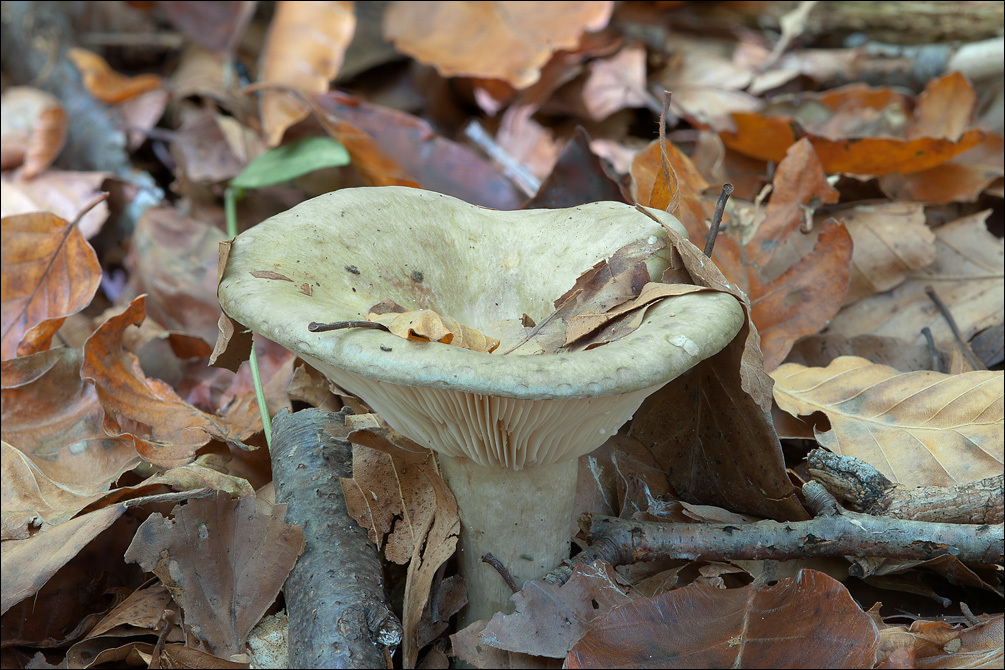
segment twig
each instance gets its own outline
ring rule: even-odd
[[[929,327],[925,326],[920,330],[925,339],[932,359],[932,370],[938,372],[944,372],[939,354],[935,344],[933,336]]]
[[[483,555],[481,560],[494,568],[514,593],[518,592],[520,588],[516,583],[509,571],[503,563],[491,553],[487,553]]]
[[[364,530],[349,516],[340,479],[352,477],[352,447],[326,430],[330,424],[344,424],[344,414],[311,409],[292,414],[283,409],[275,418],[272,463],[277,502],[288,504],[287,520],[303,527],[306,547],[285,584],[285,598],[289,615],[289,667],[387,668],[390,655],[402,639],[402,627],[386,602],[382,580],[382,567],[375,547]]]
[[[510,179],[529,197],[533,197],[540,189],[541,181],[525,166],[498,144],[477,120],[472,120],[465,126],[464,131],[465,136],[488,156],[502,167],[505,175]]]
[[[950,328],[956,342],[967,361],[968,365],[974,370],[983,370],[987,368],[981,362],[977,360],[969,345],[963,338],[956,322],[949,309],[931,286],[926,286],[925,291],[928,296],[936,306]]]
[[[704,255],[710,259],[720,229],[725,206],[734,189],[733,185],[727,182],[723,184],[717,203],[709,231],[707,235],[704,250]]]
[[[388,327],[383,324],[376,322],[360,320],[350,320],[348,321],[343,321],[327,323],[311,322],[307,327],[310,332],[324,332],[342,329],[355,328],[366,328],[388,331]]]
[[[822,449],[813,449],[808,456],[808,468],[811,475],[835,495],[847,501],[852,508],[867,514],[919,521],[966,524],[993,524],[1005,521],[1005,499],[1002,488],[1005,475],[1000,475],[965,484],[950,486],[907,487],[893,483],[872,466],[857,458],[832,453]]]
[[[699,524],[665,523],[583,515],[589,524],[587,535],[591,543],[589,547],[543,578],[551,583],[566,583],[574,565],[599,559],[618,565],[661,558],[693,560],[785,560],[797,558],[860,556],[926,560],[945,554],[955,555],[960,561],[971,563],[1002,563],[1005,558],[1005,531],[1002,524],[970,525],[915,521],[873,516],[839,509],[835,514],[797,522],[780,522],[769,520],[746,524]],[[818,482],[808,482],[813,485],[823,488]]]

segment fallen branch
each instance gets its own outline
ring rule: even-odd
[[[391,667],[389,659],[402,637],[401,625],[387,604],[382,581],[382,567],[374,546],[363,529],[348,515],[340,478],[352,477],[352,449],[350,444],[337,439],[324,429],[332,422],[344,424],[345,414],[310,409],[293,414],[282,410],[273,422],[272,465],[277,502],[288,504],[287,521],[300,525],[304,531],[306,546],[284,587],[289,619],[289,667],[312,668],[334,667],[345,668]]]
[[[970,483],[954,486],[907,487],[893,483],[872,466],[857,458],[835,454],[822,449],[815,449],[808,455],[808,469],[813,478],[821,482],[833,495],[846,501],[854,510],[872,515],[881,515],[907,520],[963,524],[1001,524],[1005,515],[1004,474]]]
[[[616,565],[663,558],[693,560],[784,560],[798,558],[855,556],[926,560],[948,553],[967,563],[1002,563],[1005,558],[1005,532],[1002,525],[970,525],[924,522],[873,516],[842,510],[819,482],[810,482],[804,486],[804,493],[815,501],[820,516],[808,521],[790,522],[762,521],[746,524],[691,524],[648,522],[584,515],[580,521],[591,546],[543,578],[551,583],[566,583],[574,565],[600,559]]]

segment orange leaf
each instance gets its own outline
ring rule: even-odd
[[[819,332],[839,310],[849,286],[852,250],[852,240],[845,226],[829,219],[823,226],[813,251],[788,269],[779,277],[762,288],[758,295],[751,295],[751,318],[760,331],[765,370],[772,370],[782,362],[796,340],[801,337]]]
[[[163,83],[161,77],[151,74],[143,74],[133,77],[129,77],[114,71],[102,57],[95,53],[75,47],[68,50],[67,55],[80,72],[85,86],[94,97],[103,102],[110,104],[118,103],[143,93],[162,87]]]
[[[654,208],[666,210],[674,196],[675,191],[679,194],[677,211],[672,211],[684,225],[692,242],[699,246],[704,246],[704,238],[707,232],[706,219],[709,215],[701,198],[701,194],[710,185],[697,169],[691,159],[670,141],[665,141],[666,157],[677,178],[677,186],[668,183],[662,167],[659,141],[655,140],[634,156],[630,173],[634,180],[636,201]]]
[[[586,2],[527,3],[523,2],[463,3],[450,2],[392,3],[385,13],[384,31],[386,39],[395,44],[398,50],[424,63],[432,64],[444,76],[469,76],[503,80],[519,89],[533,85],[540,77],[540,69],[558,49],[572,50],[577,47],[584,32],[601,30],[608,24],[613,8],[613,2]]]
[[[905,137],[909,139],[922,138],[943,138],[957,142],[971,124],[971,118],[977,104],[977,93],[961,72],[953,72],[945,76],[930,82],[919,97],[914,113],[914,123],[906,130]]]
[[[94,250],[82,237],[77,227],[50,213],[33,213],[3,218],[0,254],[2,261],[2,335],[0,350],[3,360],[48,349],[53,336],[68,315],[78,312],[89,304],[100,282],[101,270]]]
[[[269,29],[262,55],[261,82],[277,84],[309,94],[326,92],[342,65],[345,52],[355,32],[356,22],[353,3],[344,1],[326,2],[278,2]],[[278,146],[286,129],[305,118],[309,111],[298,101],[283,91],[267,90],[262,94],[261,111],[263,130],[269,146]]]
[[[80,376],[96,386],[99,401],[105,411],[104,430],[109,435],[131,437],[140,455],[149,462],[164,468],[176,467],[191,462],[197,449],[214,439],[238,443],[262,427],[246,421],[235,424],[218,416],[205,413],[181,399],[169,385],[157,379],[146,378],[137,357],[123,349],[122,340],[127,327],[141,324],[145,318],[144,295],[131,302],[123,313],[110,318],[96,330],[84,345],[84,359]],[[244,402],[255,402],[249,397]]]

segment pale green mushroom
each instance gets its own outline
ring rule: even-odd
[[[513,343],[498,327],[503,320],[519,320],[524,313],[539,322],[554,310],[553,301],[568,290],[582,273],[630,242],[645,241],[655,246],[665,237],[661,224],[628,205],[602,201],[563,210],[490,211],[438,193],[401,187],[346,189],[315,198],[261,223],[235,238],[219,288],[220,303],[228,316],[290,349],[322,371],[333,383],[364,400],[397,431],[437,452],[442,473],[457,499],[461,513],[460,570],[468,585],[469,605],[463,619],[469,623],[509,609],[510,588],[481,557],[491,551],[520,583],[539,578],[569,556],[578,458],[600,446],[626,422],[648,395],[725,346],[741,328],[745,316],[737,300],[724,293],[703,292],[668,298],[649,309],[640,328],[622,338],[589,350],[535,355],[503,354]],[[370,306],[388,298],[408,309],[429,309],[504,340],[495,353],[481,353],[441,343],[407,340],[379,330],[356,328],[324,332],[309,332],[308,323],[366,319]],[[646,261],[652,278],[657,281],[668,264],[669,251],[663,248]],[[651,214],[683,234],[681,223],[667,213],[651,210]]]

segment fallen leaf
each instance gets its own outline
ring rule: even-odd
[[[100,282],[101,269],[93,248],[84,240],[77,227],[50,213],[10,215],[0,221],[0,260],[3,278],[2,301],[3,306],[2,329],[2,360],[25,355],[48,349],[53,336],[68,315],[78,312],[89,304]]]
[[[850,279],[853,245],[846,226],[832,221],[824,223],[811,253],[793,258],[791,266],[768,270],[777,251],[803,226],[811,220],[813,210],[822,204],[835,202],[839,195],[829,184],[812,147],[806,140],[792,146],[775,172],[771,201],[762,211],[757,205],[734,204],[734,216],[724,235],[716,243],[712,257],[725,276],[741,287],[750,297],[752,319],[760,334],[765,370],[771,370],[779,364],[797,339],[819,332],[840,309]]]
[[[824,432],[815,431],[818,443],[836,453],[857,457],[875,467],[893,482],[908,486],[951,485],[967,483],[1000,474],[1005,457],[1005,435],[1003,431],[1003,396],[1005,392],[1005,377],[1002,372],[982,371],[951,375],[931,371],[903,372],[856,357],[839,357],[826,368],[808,368],[795,364],[781,365],[772,375],[775,380],[774,396],[780,408],[795,416],[806,416],[818,411],[823,412],[830,422],[831,430]]]
[[[311,3],[284,2],[277,5],[261,55],[260,80],[266,84],[277,83],[306,94],[319,94],[327,91],[330,83],[337,76],[356,26],[354,3],[345,1],[326,1]],[[269,147],[278,146],[287,128],[304,119],[309,110],[287,92],[267,90],[262,93],[261,114],[263,129]]]
[[[729,113],[755,112],[765,105],[762,100],[744,91],[752,79],[752,71],[717,53],[715,45],[705,46],[697,40],[692,40],[672,57],[669,65],[661,75],[660,86],[672,94],[671,108],[676,114],[700,123],[708,123],[716,127],[729,124]],[[681,42],[687,39],[680,35]]]
[[[749,319],[750,304],[746,296],[719,271],[700,250],[674,231],[668,229],[667,234],[681,261],[670,264],[684,275],[679,279],[727,292],[740,301],[748,315],[747,321],[732,342],[718,354],[702,362],[646,399],[634,415],[624,438],[638,442],[662,468],[676,492],[685,500],[716,505],[737,511],[770,518],[796,520],[809,518],[797,499],[785,468],[780,444],[771,421],[771,378],[765,373],[758,332]],[[611,439],[622,439],[623,432]]]
[[[968,128],[973,111],[975,98],[969,83],[957,72],[930,82],[912,110],[909,98],[890,89],[876,89],[858,84],[818,94],[807,94],[800,97],[795,106],[778,115],[735,113],[730,116],[736,128],[719,132],[726,146],[764,161],[782,161],[788,147],[805,137],[813,145],[825,172],[877,175],[917,172],[935,167],[976,146],[985,138],[985,131]],[[811,113],[804,110],[815,106],[824,113]],[[873,125],[864,127],[863,120]]]
[[[67,52],[67,56],[80,72],[86,89],[97,99],[104,103],[115,104],[151,90],[163,87],[163,81],[160,76],[152,74],[143,74],[132,77],[125,76],[113,70],[103,58],[96,53],[77,47],[72,47]]]
[[[844,308],[832,319],[828,332],[849,337],[866,334],[903,338],[912,343],[925,344],[922,328],[928,327],[938,348],[949,350],[956,348],[955,339],[948,325],[925,292],[930,285],[949,307],[964,339],[969,341],[977,332],[1005,321],[1005,248],[1001,239],[990,233],[984,223],[989,213],[985,210],[941,226],[935,230],[936,261],[924,269],[911,274],[907,281],[891,291],[874,295]]]
[[[101,497],[122,474],[140,463],[131,441],[107,437],[102,428],[103,411],[97,400],[95,388],[80,379],[81,354],[79,350],[62,348],[2,362],[2,437],[4,441],[3,476],[3,539],[26,537],[29,524],[45,528],[68,520],[87,505]]]
[[[135,228],[124,264],[131,277],[122,298],[146,294],[145,308],[149,317],[168,330],[195,335],[211,345],[216,341],[222,313],[216,298],[216,276],[218,268],[219,244],[224,240],[225,234],[214,226],[193,219],[170,207],[150,207],[142,214]]]
[[[1005,143],[1000,135],[988,134],[979,144],[942,164],[922,171],[907,173],[891,173],[880,178],[879,183],[885,194],[894,200],[919,201],[935,204],[943,204],[951,202],[974,202],[986,188],[1005,174],[1003,159],[1005,155]]]
[[[248,634],[273,603],[304,545],[303,530],[285,522],[286,505],[275,505],[263,513],[260,502],[250,496],[234,500],[224,494],[210,499],[195,499],[173,508],[171,520],[153,512],[140,526],[124,557],[126,563],[137,563],[146,571],[157,575],[184,610],[185,620],[216,655],[226,658],[245,651],[244,644]]]
[[[355,166],[372,185],[399,185],[415,186],[457,197],[469,203],[497,209],[511,210],[519,208],[525,198],[510,181],[501,175],[488,161],[470,147],[441,136],[425,121],[413,115],[370,103],[337,91],[317,97],[318,104],[328,114],[330,134],[347,148]]]
[[[910,342],[902,338],[866,334],[849,338],[834,333],[824,333],[800,339],[793,347],[786,359],[786,363],[796,363],[811,367],[825,367],[840,356],[855,356],[868,359],[874,363],[890,366],[904,372],[941,369],[943,360],[949,357],[946,351],[936,351],[936,359],[933,360],[933,352],[926,342]]]
[[[524,205],[525,209],[572,207],[590,202],[605,201],[628,202],[615,176],[610,173],[592,148],[589,136],[582,126],[577,126],[573,136],[561,150],[549,175],[545,178],[534,197]]]
[[[92,638],[106,633],[119,626],[128,626],[132,628],[143,628],[155,631],[164,619],[164,610],[169,608],[171,601],[171,594],[162,583],[156,583],[136,590],[106,615],[90,631],[87,637]]]
[[[460,525],[457,503],[436,469],[435,460],[428,451],[422,461],[393,457],[366,447],[354,446],[353,480],[342,480],[350,515],[367,530],[379,548],[384,543],[384,556],[395,563],[407,564],[402,624],[404,629],[402,648],[403,659],[405,667],[414,667],[419,649],[418,633],[434,578],[441,565],[452,556],[456,548]]]
[[[140,325],[145,316],[145,297],[141,296],[131,302],[122,314],[109,318],[85,343],[81,376],[96,387],[98,398],[105,411],[104,430],[110,436],[126,436],[133,441],[139,454],[150,463],[167,468],[186,464],[192,460],[197,449],[213,438],[238,443],[262,428],[260,423],[232,422],[225,418],[205,413],[181,399],[169,385],[157,379],[147,378],[141,370],[136,356],[122,349],[122,337],[129,325]]]
[[[56,97],[41,90],[28,87],[10,87],[5,90],[0,98],[0,106],[3,110],[0,125],[0,138],[2,142],[0,153],[0,165],[5,171],[23,165],[22,173],[25,178],[32,178],[45,171],[52,163],[63,147],[66,140],[68,123],[65,111]]]
[[[103,184],[111,175],[103,172],[69,172],[49,170],[29,180],[24,179],[20,174],[6,174],[0,177],[0,213],[3,217],[40,212],[50,212],[68,221],[76,220],[83,209],[94,201],[101,194]],[[92,239],[101,229],[109,214],[108,202],[103,200],[82,216],[76,225],[84,239]]]
[[[713,213],[701,196],[710,185],[701,174],[689,157],[670,141],[664,141],[662,149],[660,141],[656,139],[634,157],[631,168],[635,201],[654,208],[669,211],[677,217],[685,227],[691,240],[694,244],[703,246],[708,227],[706,220]],[[668,171],[663,170],[664,153]]]
[[[10,607],[34,594],[64,565],[99,534],[111,526],[125,511],[125,504],[115,504],[83,515],[25,539],[4,541],[0,574],[2,585],[2,600],[0,604],[0,614],[7,612]]]
[[[485,353],[492,353],[499,345],[499,340],[485,335],[476,329],[462,325],[450,317],[442,316],[431,310],[423,309],[398,313],[377,314],[372,312],[367,316],[369,321],[379,323],[387,328],[389,332],[404,339],[417,339],[443,343]]]
[[[879,633],[870,616],[859,608],[843,585],[819,571],[803,569],[795,578],[785,578],[770,586],[754,584],[740,588],[718,589],[701,583],[623,605],[603,618],[569,653],[564,668],[610,667],[625,668],[681,666],[694,667],[874,667],[879,644]]]
[[[501,2],[485,4],[459,4],[447,2],[431,2],[418,5],[406,2],[395,2],[390,5],[384,16],[384,36],[401,52],[421,62],[433,65],[444,77],[465,76],[504,80],[519,90],[538,82],[541,69],[556,50],[576,48],[584,32],[601,30],[608,24],[613,8],[613,2],[578,3],[574,2],[555,2],[531,5],[519,2]]]
[[[522,590],[512,596],[517,610],[511,614],[496,613],[478,636],[482,644],[504,650],[563,659],[580,639],[602,618],[612,610],[635,599],[634,595],[625,587],[618,584],[613,568],[607,562],[597,561],[587,565],[577,564],[569,580],[563,586],[539,580],[526,582]],[[466,633],[461,631],[452,640]]]
[[[631,108],[643,108],[649,106],[653,96],[647,91],[646,72],[646,49],[640,46],[627,46],[611,57],[592,60],[587,67],[587,75],[581,93],[584,105],[591,119],[599,121],[622,109]]]

